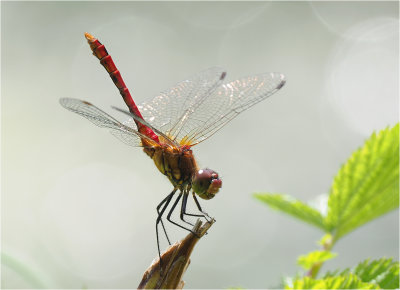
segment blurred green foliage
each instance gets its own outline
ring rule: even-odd
[[[297,277],[292,281],[286,284],[284,289],[395,289],[399,288],[399,262],[394,262],[390,259],[383,258],[381,259],[371,261],[368,259],[360,263],[353,269],[338,270],[326,273],[321,279],[314,279],[310,277]]]
[[[308,253],[307,255],[303,255],[299,257],[298,257],[297,261],[298,265],[299,265],[305,269],[309,269],[315,264],[321,263],[333,258],[338,254],[333,253],[329,251],[322,250],[318,250]]]
[[[338,240],[355,229],[399,207],[399,123],[391,128],[387,128],[371,135],[361,148],[357,149],[340,169],[333,181],[326,206],[328,212],[324,212],[306,203],[295,199],[287,195],[272,193],[255,193],[255,197],[272,208],[281,211],[318,228],[326,232],[319,243],[323,250],[317,250],[298,258],[298,264],[308,272],[302,277],[297,277],[293,279],[286,279],[285,288],[290,289],[388,289],[399,288],[399,263],[385,258],[373,261],[365,260],[353,269],[339,270],[325,274],[321,279],[315,278],[324,262],[337,256],[330,251]]]

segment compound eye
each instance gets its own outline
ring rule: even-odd
[[[208,188],[213,178],[213,173],[208,169],[201,169],[196,173],[193,184],[200,192],[205,192]]]
[[[201,198],[208,199],[210,199],[215,196],[215,195],[221,187],[222,186],[222,182],[219,178],[218,174],[214,171],[210,169],[206,168],[207,169],[202,169],[198,171],[195,175],[193,179],[192,187],[194,192],[198,194]]]

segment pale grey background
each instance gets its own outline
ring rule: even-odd
[[[269,209],[252,198],[251,193],[258,191],[288,193],[301,200],[310,200],[328,192],[333,176],[352,151],[362,144],[372,131],[395,123],[398,119],[398,2],[218,2],[188,3],[182,2],[44,2],[2,2],[2,86],[2,251],[32,270],[39,283],[22,277],[7,266],[3,267],[2,286],[12,288],[36,287],[40,285],[53,288],[136,288],[143,273],[157,253],[154,228],[157,204],[171,189],[170,182],[158,172],[149,158],[138,149],[127,146],[82,118],[63,109],[57,101],[62,97],[83,98],[111,112],[110,105],[123,107],[122,100],[105,71],[91,54],[83,35],[86,30],[99,38],[114,58],[136,100],[143,101],[190,75],[211,66],[220,65],[228,70],[228,79],[269,71],[280,71],[287,76],[287,85],[271,98],[244,113],[207,141],[193,148],[200,164],[217,170],[223,178],[223,188],[217,198],[203,203],[204,208],[217,219],[208,236],[201,241],[193,254],[192,263],[185,277],[187,288],[223,288],[231,286],[254,288],[277,287],[282,275],[294,275],[299,269],[296,265],[296,256],[318,248],[315,242],[323,235],[320,231]],[[341,240],[334,249],[340,256],[325,265],[323,270],[352,265],[367,257],[389,256],[398,260],[399,243],[398,216],[398,210],[367,225]],[[183,237],[186,233],[170,225],[169,230],[174,241]]]

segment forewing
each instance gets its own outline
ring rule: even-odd
[[[225,77],[225,73],[222,68],[214,67],[203,71],[177,84],[170,89],[161,93],[152,100],[144,103],[138,106],[143,118],[153,126],[166,134],[173,140],[178,140],[176,137],[185,125],[189,117],[204,101],[215,89],[219,87]]]
[[[109,129],[112,134],[123,142],[131,146],[142,146],[141,142],[141,138],[147,140],[152,146],[157,146],[158,144],[150,138],[138,132],[134,129],[120,122],[95,106],[88,102],[76,99],[68,98],[60,98],[60,104],[65,108],[84,117],[96,125],[105,128]]]
[[[243,78],[220,86],[209,95],[203,103],[191,113],[185,125],[176,137],[181,145],[195,145],[205,140],[239,114],[259,102],[270,96],[281,88],[286,83],[283,75],[279,73],[269,73]]]

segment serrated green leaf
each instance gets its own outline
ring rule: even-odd
[[[397,262],[397,264],[391,271],[384,275],[380,277],[377,280],[378,283],[382,289],[398,289],[400,288],[399,283],[399,265]]]
[[[342,271],[338,270],[331,272],[325,273],[324,278],[335,276],[342,276],[351,273],[359,277],[362,282],[370,282],[379,285],[383,289],[395,289],[399,288],[399,262],[393,262],[392,259],[384,258],[379,259],[371,261],[368,259],[360,263],[353,269],[346,269]]]
[[[353,272],[352,271],[350,268],[346,268],[343,270],[338,269],[333,271],[328,271],[323,277],[324,279],[330,277],[338,276],[342,276],[346,275]]]
[[[392,128],[388,128],[374,134],[365,142],[364,146],[353,153],[346,163],[342,167],[335,178],[331,189],[328,204],[328,214],[325,221],[328,228],[334,235],[336,240],[358,227],[390,211],[399,207],[399,123]]]
[[[265,193],[257,193],[253,195],[261,201],[265,202],[267,204],[272,208],[282,211],[295,217],[299,219],[315,226],[323,230],[326,230],[324,218],[320,212],[314,208],[298,200],[296,200],[286,195],[279,194]]]
[[[378,285],[373,283],[369,283],[363,282],[354,274],[348,273],[348,274],[341,276],[328,277],[323,279],[314,279],[309,277],[305,277],[297,279],[293,281],[293,285],[286,285],[284,289],[380,289]]]
[[[299,256],[297,260],[298,265],[299,265],[304,268],[304,269],[309,270],[313,265],[322,263],[323,262],[333,258],[337,256],[337,255],[338,254],[327,251],[317,251],[319,250],[308,253],[309,254],[305,255]]]
[[[359,276],[362,281],[367,282],[372,281],[380,285],[381,288],[386,289],[392,289],[399,288],[399,262],[393,262],[392,259],[383,258],[381,259],[372,261],[366,260],[361,263],[355,268],[354,273]]]

